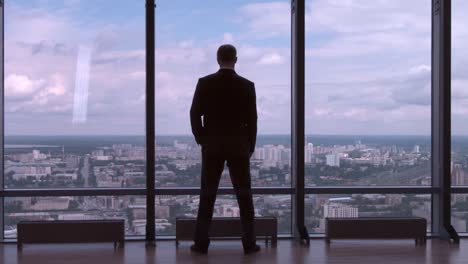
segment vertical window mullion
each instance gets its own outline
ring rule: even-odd
[[[292,63],[291,67],[292,97],[292,162],[292,182],[295,193],[292,206],[293,210],[293,233],[303,242],[309,245],[309,237],[308,232],[305,226],[305,216],[304,212],[305,208],[305,193],[304,164],[305,118],[305,0],[291,0],[291,8],[292,30],[291,49]]]
[[[443,239],[459,242],[459,238],[457,233],[451,224],[451,160],[451,0],[433,0],[432,3],[432,178],[433,176],[432,185],[439,191],[433,194],[432,213],[432,227],[433,233]]]
[[[147,176],[146,186],[146,242],[148,246],[155,245],[155,160],[155,0],[146,0],[146,178]]]

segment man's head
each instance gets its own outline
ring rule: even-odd
[[[235,47],[234,46],[229,44],[224,44],[226,45],[222,45],[218,48],[217,55],[217,60],[220,67],[233,68],[237,61],[237,52]]]

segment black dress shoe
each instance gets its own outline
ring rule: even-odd
[[[246,255],[255,253],[260,251],[260,246],[259,246],[256,244],[253,245],[246,248],[244,248],[244,254]]]
[[[195,244],[193,244],[192,246],[191,244],[190,250],[193,252],[195,252],[199,254],[207,254],[208,250],[208,247],[202,247]]]

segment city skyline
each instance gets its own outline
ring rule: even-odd
[[[49,136],[38,138],[17,136],[7,140],[5,147],[5,185],[11,187],[45,187],[49,184],[53,184],[57,187],[69,187],[77,184],[83,187],[129,187],[137,183],[141,186],[145,181],[145,146],[142,137],[124,137],[106,138],[104,142],[98,137],[77,136],[71,141],[67,136],[60,138]],[[361,185],[386,184],[420,184],[427,185],[430,180],[429,160],[431,155],[429,138],[381,137],[370,138],[352,137],[329,137],[325,136],[308,139],[304,147],[306,171],[306,183],[314,185],[355,184]],[[201,162],[200,149],[191,136],[169,136],[156,141],[156,180],[158,186],[196,186]],[[277,136],[265,137],[259,136],[251,164],[254,186],[288,186],[291,181],[291,147],[286,136]],[[62,168],[64,162],[72,162],[68,170]],[[65,182],[57,178],[72,177]],[[84,180],[91,176],[97,178],[90,181]],[[372,165],[376,169],[368,170],[367,165]],[[91,173],[94,167],[101,168]],[[398,168],[398,172],[394,172],[392,168]],[[462,172],[460,177],[465,177]]]
[[[144,143],[123,137],[109,138],[104,143],[97,137],[91,141],[85,135],[73,142],[48,136],[46,142],[40,138],[18,137],[12,147],[5,148],[5,185],[7,189],[30,188],[132,188],[145,186]],[[384,137],[357,139],[353,137],[343,138],[327,137],[304,144],[306,187],[407,185],[431,187],[430,162],[430,140],[415,141],[411,138],[397,137],[388,139]],[[15,224],[21,220],[102,219],[122,218],[126,220],[126,235],[140,235],[145,234],[145,198],[137,196],[81,197],[64,197],[38,197],[10,198],[5,200],[6,237],[12,238],[16,236]],[[311,233],[325,232],[324,217],[420,216],[428,219],[428,231],[430,231],[431,201],[430,195],[408,194],[371,194],[345,194],[309,195],[305,197],[306,210],[305,221]],[[190,136],[181,137],[173,136],[165,139],[156,154],[156,188],[173,187],[195,187],[199,185],[200,161],[200,149]],[[251,162],[252,186],[291,187],[291,146],[281,145],[285,138],[260,137]],[[156,227],[158,235],[174,235],[175,216],[195,216],[198,196],[184,195],[161,195],[156,198]],[[254,195],[254,200],[257,216],[278,216],[278,233],[289,233],[291,229],[291,195],[270,195]],[[454,156],[452,180],[455,186],[464,186],[468,181],[468,160],[464,158],[467,150],[457,150]],[[455,209],[451,220],[460,232],[466,231],[468,220],[464,213],[465,207],[468,203],[464,195],[455,194],[451,203]],[[216,201],[215,216],[236,217],[240,212],[233,196],[223,195]],[[220,187],[231,187],[226,169],[220,181]],[[80,140],[88,141],[87,145],[81,145]],[[328,160],[331,152],[334,159]]]
[[[71,142],[49,136],[46,146],[40,138],[28,138],[24,142],[19,136],[11,147],[6,144],[5,155],[5,185],[6,189],[27,188],[118,188],[145,187],[144,143],[129,143],[119,136],[104,143],[99,141],[99,137],[83,146],[76,142],[70,147],[64,147]],[[5,236],[13,239],[16,235],[15,223],[22,220],[107,219],[117,218],[126,220],[126,234],[132,236],[145,234],[145,226],[146,198],[137,196],[83,197],[35,197],[9,198],[5,200]],[[408,146],[404,143],[394,144],[382,141],[366,146],[366,141],[347,139],[352,145],[342,143],[329,145],[333,142],[333,138],[326,143],[306,144],[306,169],[319,168],[311,174],[310,170],[306,171],[306,186],[315,186],[318,172],[328,167],[328,153],[341,153],[335,157],[343,162],[331,164],[335,169],[320,176],[320,183],[334,183],[339,175],[334,174],[338,172],[348,173],[356,165],[362,168],[380,166],[388,161],[402,168],[414,165],[420,158],[426,155],[428,149],[426,145]],[[431,212],[420,207],[419,203],[429,203],[428,198],[412,197],[405,199],[406,195],[383,195],[366,197],[367,195],[323,195],[319,197],[306,197],[305,201],[309,209],[305,220],[313,233],[324,232],[324,218],[339,215],[343,217],[353,217],[378,214],[407,215],[417,215],[428,218]],[[172,136],[156,148],[161,149],[156,154],[156,187],[190,187],[198,185],[200,169],[200,149],[190,136],[182,137]],[[253,186],[267,186],[286,187],[291,185],[291,149],[273,137],[264,139],[260,136],[256,149],[252,156],[251,171]],[[182,216],[195,216],[199,196],[182,195],[176,196],[161,195],[156,198],[156,229],[158,235],[173,235],[175,231],[175,218]],[[254,195],[255,212],[257,216],[278,216],[278,233],[291,233],[291,195]],[[215,207],[215,216],[239,217],[238,206],[233,196],[223,195],[218,198]],[[354,175],[362,183],[369,184],[367,176],[379,175],[379,170],[368,173],[361,172],[362,176]],[[456,169],[458,182],[464,182],[467,175],[461,167]],[[219,184],[223,187],[231,187],[226,169]],[[370,210],[368,203],[375,204],[372,200],[378,198],[380,211]],[[82,136],[80,140],[84,140],[89,137]],[[361,151],[361,157],[354,156]],[[382,167],[381,171],[385,173],[386,168]],[[38,141],[37,145],[29,142]],[[379,182],[380,176],[374,179]],[[331,213],[331,209],[339,213]],[[407,208],[417,210],[413,212]],[[414,177],[408,175],[402,177]]]

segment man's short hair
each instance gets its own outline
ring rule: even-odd
[[[236,60],[237,54],[236,48],[233,45],[227,44],[223,45],[221,45],[218,49],[217,54],[218,60],[222,62],[232,62]]]

